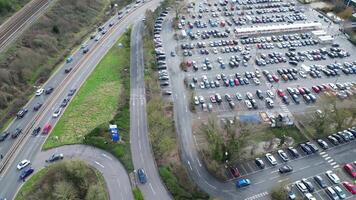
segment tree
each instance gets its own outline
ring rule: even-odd
[[[75,185],[74,187],[73,183],[64,181],[60,181],[54,185],[53,196],[58,200],[75,200],[79,199],[79,197],[77,192],[75,189]]]
[[[52,28],[52,32],[56,34],[59,34],[60,32],[60,30],[58,26],[56,25],[55,24]]]

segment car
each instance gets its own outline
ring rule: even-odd
[[[288,197],[288,199],[291,200],[295,200],[296,198],[296,196],[294,192],[292,191],[288,191],[288,195],[287,193]]]
[[[239,179],[236,183],[236,187],[239,188],[245,187],[251,184],[251,181],[248,179]]]
[[[71,56],[66,59],[66,63],[71,63],[73,61],[73,57]]]
[[[4,141],[10,134],[10,132],[7,131],[3,132],[0,136],[0,142]]]
[[[66,107],[69,102],[70,99],[68,98],[64,98],[60,106],[61,107],[63,108]]]
[[[74,89],[71,89],[68,94],[68,96],[73,96],[76,91],[75,87]]]
[[[29,168],[25,170],[21,173],[20,178],[20,180],[25,181],[25,178],[31,175],[34,171],[34,169],[33,168]]]
[[[65,68],[64,72],[67,73],[69,73],[72,69],[72,67],[67,67],[69,68]]]
[[[240,101],[243,99],[241,94],[240,93],[236,93],[236,95],[235,95],[237,100]]]
[[[315,152],[319,151],[318,147],[313,143],[309,141],[305,143],[307,144],[305,145],[309,146],[309,147],[313,153],[317,153]]]
[[[326,191],[326,192],[332,200],[339,200],[339,197],[335,191],[332,187],[327,187],[325,191]]]
[[[314,190],[314,187],[311,182],[304,178],[303,180],[302,178],[302,181],[307,188],[310,193],[314,192],[315,188]]]
[[[350,193],[355,194],[356,194],[356,185],[346,181],[342,183],[344,186]]]
[[[306,199],[309,200],[316,200],[316,198],[310,193],[306,193],[305,196]]]
[[[38,127],[34,129],[32,133],[33,136],[37,136],[40,132],[41,131],[41,127]]]
[[[24,108],[19,111],[18,112],[16,115],[17,119],[20,119],[24,117],[28,111],[28,109]]]
[[[315,182],[317,182],[321,188],[326,188],[327,186],[327,185],[324,179],[319,175],[318,175],[314,177]]]
[[[275,158],[272,154],[268,153],[266,155],[267,160],[273,165],[277,165],[277,162]]]
[[[339,178],[335,173],[330,170],[329,170],[325,172],[326,176],[334,183],[336,184],[340,183],[340,179]]]
[[[282,90],[278,89],[275,91],[277,92],[278,96],[282,97],[286,95],[285,94]]]
[[[235,178],[240,176],[240,174],[239,170],[235,167],[229,167],[229,169],[231,173]]]
[[[328,136],[327,138],[329,141],[330,142],[334,145],[339,145],[339,144],[338,140],[334,137],[332,136]]]
[[[263,99],[264,97],[263,92],[260,90],[256,90],[256,95],[259,99]]]
[[[61,115],[62,108],[61,107],[56,110],[54,112],[52,116],[54,117],[52,118],[55,118],[59,117],[60,113]]]
[[[299,154],[297,150],[293,147],[288,147],[287,149],[288,151],[293,157],[298,158],[299,156]]]
[[[279,171],[281,174],[291,172],[293,171],[293,168],[291,166],[287,165],[281,167],[280,166]]]
[[[256,158],[255,161],[256,165],[260,168],[262,169],[265,168],[265,165],[262,159],[258,158]]]
[[[271,90],[267,90],[266,92],[267,96],[271,98],[272,99],[275,97],[272,91]]]
[[[45,94],[48,95],[52,93],[54,89],[53,87],[49,87],[45,90]]]
[[[303,151],[307,154],[312,154],[312,151],[309,146],[303,143],[301,143],[300,146]]]
[[[43,94],[44,90],[43,88],[40,88],[36,90],[35,95],[37,96],[41,96]]]
[[[318,139],[317,142],[322,149],[324,149],[324,150],[329,148],[328,144],[323,140],[322,139]]]
[[[11,137],[14,139],[18,137],[22,132],[22,129],[20,128],[16,128],[15,132],[13,133],[12,133]]]
[[[20,170],[28,166],[29,164],[30,166],[30,161],[26,159],[24,160],[23,160],[20,162],[19,163],[17,166],[17,169]]]
[[[245,100],[245,103],[248,109],[252,109],[252,105],[250,101],[249,100]]]
[[[40,103],[37,103],[33,108],[34,111],[38,111],[42,106],[44,104]]]
[[[295,183],[296,187],[300,190],[301,193],[307,193],[308,191],[307,187],[304,185],[305,184],[300,181],[296,181]]]
[[[282,150],[278,150],[277,152],[280,157],[281,157],[284,162],[287,162],[289,159],[286,153]]]
[[[344,165],[344,169],[349,175],[355,179],[356,177],[356,166],[353,166],[353,164],[349,163]]]
[[[141,184],[145,184],[147,182],[147,178],[145,172],[143,168],[141,168],[137,170],[137,172],[138,178]]]
[[[334,190],[340,198],[341,199],[345,199],[346,197],[346,195],[343,189],[340,188],[342,187],[336,186],[333,187]]]
[[[64,157],[64,155],[62,154],[54,154],[48,159],[44,161],[47,162],[54,162],[58,160],[62,160]]]

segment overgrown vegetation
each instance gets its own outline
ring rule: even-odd
[[[54,68],[66,58],[75,46],[79,45],[84,38],[91,32],[95,30],[96,26],[106,17],[105,12],[109,4],[109,0],[83,0],[79,1],[65,0],[57,0],[51,8],[32,25],[4,52],[0,56],[0,127],[2,127],[27,101],[30,94],[34,91],[33,84],[38,85],[42,84],[50,75]]]
[[[37,173],[27,181],[21,189],[16,197],[16,200],[28,200],[49,199],[53,200],[70,199],[95,200],[100,199],[105,200],[109,199],[104,179],[100,173],[100,172],[92,168],[83,162],[81,161],[63,161],[49,166]]]
[[[123,164],[128,171],[133,170],[129,140],[130,120],[130,109],[129,111],[130,91],[129,71],[130,65],[130,29],[121,37],[100,62],[73,99],[47,140],[44,146],[45,149],[51,148],[67,144],[83,143],[101,148],[115,155]],[[110,124],[114,124],[118,125],[122,141],[117,143],[111,141],[111,135],[108,129]],[[120,42],[123,46],[119,46]]]
[[[0,24],[2,24],[6,19],[19,10],[26,4],[31,0],[0,0]]]
[[[135,200],[144,200],[143,194],[142,194],[141,190],[137,187],[133,189],[133,193],[134,197]]]
[[[334,96],[329,96],[324,95],[320,99],[317,105],[321,113],[317,114],[314,109],[307,112],[310,114],[300,115],[296,117],[300,122],[306,129],[312,138],[317,138],[324,137],[337,132],[356,125],[356,99],[354,96],[350,99],[346,99],[342,101]]]
[[[171,102],[164,101],[161,96],[161,92],[158,81],[158,74],[155,72],[156,68],[153,38],[153,28],[155,19],[158,15],[166,6],[171,4],[173,2],[165,1],[162,4],[154,13],[149,11],[146,14],[146,29],[144,37],[145,79],[147,99],[147,105],[148,125],[152,147],[157,164],[159,168],[159,172],[162,179],[168,189],[175,199],[209,199],[208,195],[200,191],[197,187],[191,180],[186,170],[180,161],[176,136],[173,117],[173,106]]]

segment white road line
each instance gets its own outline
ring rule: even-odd
[[[156,194],[155,190],[153,188],[151,183],[149,183],[149,185],[154,195],[155,194]]]
[[[263,181],[265,180],[254,183],[254,185],[260,184],[266,181]]]
[[[338,164],[336,162],[333,162],[329,164],[332,165],[332,166]]]
[[[326,152],[320,152],[320,155],[326,154]]]
[[[205,180],[204,180],[206,184],[215,189],[216,189],[216,187],[212,185]]]
[[[331,159],[331,157],[326,157],[325,160],[327,160]]]
[[[272,180],[278,178],[280,176],[275,176],[268,179]]]
[[[328,155],[329,154],[325,154],[321,156],[324,158],[328,156]]]
[[[315,163],[314,166],[316,166],[320,165],[324,163],[322,160],[321,162]]]
[[[103,153],[102,154],[102,155],[110,160],[111,160],[113,159],[109,156]]]
[[[299,169],[302,170],[306,169],[310,167],[310,165],[308,165]]]
[[[201,164],[199,159],[197,157],[197,161],[200,167],[202,167],[202,164]]]
[[[330,163],[334,161],[335,160],[332,159],[328,160],[328,163]]]
[[[277,170],[270,172],[270,174],[277,173],[279,171]]]
[[[190,170],[193,170],[191,165],[189,160],[188,162],[187,160],[187,162],[189,166]]]
[[[96,161],[94,161],[96,164],[103,168],[105,168],[102,164]]]
[[[335,169],[339,167],[339,166],[340,165],[336,165],[332,167]]]

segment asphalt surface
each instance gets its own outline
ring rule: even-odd
[[[130,130],[131,150],[133,162],[135,169],[144,168],[147,178],[147,184],[140,184],[136,177],[136,182],[144,195],[145,199],[171,199],[171,198],[160,178],[154,158],[150,143],[147,122],[145,90],[144,77],[144,68],[143,47],[142,34],[144,30],[144,24],[140,21],[134,24],[131,34],[131,72],[130,74],[131,78],[130,123]]]
[[[49,158],[54,154],[62,153],[64,156],[64,160],[82,160],[84,161],[101,172],[105,180],[110,199],[118,199],[123,200],[130,199],[134,199],[132,193],[130,180],[125,169],[121,163],[114,156],[107,152],[97,148],[89,146],[83,145],[67,145],[46,151],[43,151],[37,154],[34,161],[31,166],[37,170],[48,166],[51,164],[44,161]],[[12,170],[17,171],[14,167]]]
[[[174,115],[182,152],[182,159],[192,178],[198,185],[202,189],[211,195],[223,199],[249,200],[260,199],[270,199],[269,194],[271,190],[276,184],[288,181],[292,183],[303,178],[307,178],[318,174],[322,174],[329,170],[343,171],[339,168],[346,162],[352,162],[355,158],[355,150],[356,142],[354,142],[332,148],[324,153],[305,156],[299,159],[289,161],[289,163],[296,171],[285,175],[279,175],[278,168],[283,165],[281,160],[275,156],[279,161],[280,164],[274,167],[268,167],[264,170],[256,170],[245,171],[241,178],[248,178],[253,182],[251,186],[240,189],[236,189],[235,180],[224,182],[219,181],[210,175],[207,171],[199,156],[197,149],[198,147],[196,138],[192,133],[192,120],[195,116],[189,110],[190,97],[183,84],[186,74],[182,73],[179,67],[182,60],[177,56],[171,57],[169,52],[178,52],[181,43],[173,38],[172,19],[168,18],[164,23],[161,34],[164,50],[167,56],[167,64],[170,76],[170,86],[173,92],[172,96],[174,104]],[[354,52],[354,48],[346,41],[344,36],[342,35],[337,37],[337,41],[344,49],[343,45],[347,43],[346,48],[350,53]],[[312,86],[309,84],[314,84],[325,83],[320,80],[308,82],[304,82],[305,86]],[[342,75],[341,79],[347,78],[339,82],[354,80],[354,78]],[[305,107],[291,105],[293,110],[303,110]],[[338,31],[337,25],[332,24],[329,30]],[[343,172],[341,181],[350,179]],[[200,55],[200,61],[204,60],[207,56]],[[284,112],[289,112],[289,108],[281,108]],[[335,79],[323,80],[329,82],[334,82],[336,78]],[[329,64],[335,61],[328,60]],[[264,69],[270,70],[267,65]],[[188,60],[191,58],[187,57],[183,60]],[[329,199],[321,197],[316,199]],[[249,86],[246,90],[252,90]],[[224,110],[224,113],[232,112]],[[204,112],[199,115],[207,115]],[[264,88],[268,85],[264,83]],[[237,113],[232,113],[233,117]],[[255,71],[251,69],[247,71]],[[324,159],[329,157],[329,160]],[[264,79],[262,74],[262,80]]]
[[[57,109],[62,101],[67,95],[72,88],[79,88],[93,70],[98,63],[119,37],[134,22],[148,9],[156,8],[160,1],[150,1],[126,14],[121,20],[117,20],[117,15],[104,24],[108,32],[104,35],[102,35],[99,41],[90,40],[85,42],[90,49],[88,53],[84,55],[80,49],[72,54],[73,62],[63,64],[43,86],[45,88],[51,86],[55,88],[52,94],[48,95],[43,94],[39,97],[33,97],[26,106],[29,110],[25,117],[21,119],[12,121],[7,130],[12,132],[18,127],[28,130],[24,132],[24,140],[16,149],[15,153],[11,158],[5,169],[1,174],[0,179],[0,185],[5,187],[0,187],[0,196],[12,199],[17,189],[20,185],[18,178],[20,173],[12,170],[22,159],[35,160],[36,153],[40,152],[42,144],[45,142],[46,136],[40,135],[31,137],[32,129],[39,126],[43,127],[45,123],[50,123],[53,127],[59,118],[53,118],[52,115],[55,109]],[[11,139],[10,137],[0,144],[0,153],[6,157],[11,147],[17,139]],[[37,112],[32,111],[33,107],[39,102],[43,102],[44,104],[41,109]],[[74,69],[68,74],[64,74],[64,69],[71,66]],[[115,25],[109,29],[108,24],[113,21]]]

